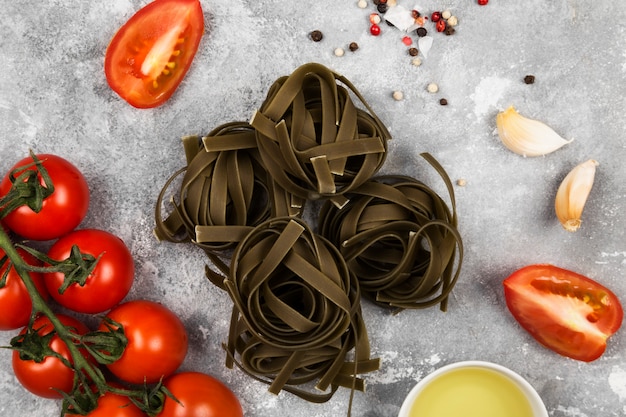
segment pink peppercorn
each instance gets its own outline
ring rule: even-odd
[[[431,16],[431,20],[436,23],[437,22],[441,19],[441,12],[437,11],[434,11]]]
[[[480,5],[486,5],[488,4],[488,0],[477,0],[477,3]]]
[[[377,36],[380,35],[381,31],[381,27],[376,24],[372,24],[370,27],[370,32],[373,36]]]
[[[436,29],[438,32],[442,32],[445,31],[446,27],[446,23],[444,20],[440,19],[440,20],[436,22]]]
[[[412,44],[412,40],[409,36],[405,36],[402,38],[402,42],[407,46],[410,46]]]

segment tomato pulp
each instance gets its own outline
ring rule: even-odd
[[[161,105],[174,93],[186,74],[194,58],[204,31],[204,17],[199,0],[155,0],[142,8],[127,21],[114,36],[107,49],[104,66],[106,78],[111,88],[121,97],[134,107],[141,108],[151,108]]]
[[[504,290],[507,306],[515,318],[538,342],[560,354],[574,359],[589,362],[598,358],[605,352],[607,339],[620,328],[623,318],[623,309],[618,299],[613,292],[589,278],[574,272],[550,265],[540,264],[527,266],[515,272],[503,281]]]

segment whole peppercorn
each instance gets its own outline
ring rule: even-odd
[[[410,56],[417,56],[419,52],[418,48],[413,47],[408,49],[408,52]]]
[[[444,30],[445,35],[449,35],[447,36],[453,35],[456,31],[454,27],[447,25],[446,24],[446,28]]]
[[[439,32],[443,32],[446,28],[447,27],[446,22],[442,19],[440,19],[440,20],[436,22],[436,30]]]
[[[349,50],[353,52],[359,49],[359,45],[355,42],[351,42],[349,45]]]
[[[318,42],[322,40],[323,39],[323,35],[321,31],[317,30],[313,30],[315,31],[310,32],[309,36],[314,42]]]
[[[421,15],[421,13],[417,10],[413,9],[411,12],[413,19],[416,19],[420,17]]]
[[[535,77],[532,75],[526,75],[524,78],[524,82],[527,84],[533,84],[535,80]]]
[[[387,2],[383,3],[381,2],[377,7],[378,12],[382,14],[386,13],[388,9],[388,5],[385,3]]]
[[[426,28],[422,27],[420,27],[416,29],[416,33],[419,37],[423,37],[427,35],[428,32]]]
[[[448,102],[445,98],[441,98],[439,101],[440,105],[445,106],[449,103]]]
[[[377,36],[380,35],[381,31],[381,30],[380,26],[376,25],[377,24],[372,24],[370,27],[370,32],[373,36]]]
[[[436,11],[431,14],[431,20],[436,23],[437,22],[441,19],[441,13],[440,11]]]
[[[488,4],[488,0],[477,0],[477,3],[480,5],[486,5]]]

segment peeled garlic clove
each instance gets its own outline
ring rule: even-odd
[[[573,170],[569,172],[560,185],[557,192],[555,202],[555,209],[557,217],[565,229],[571,232],[576,231],[580,226],[583,209],[592,187],[594,180],[596,167],[599,163],[595,160],[591,159],[576,166]]]
[[[517,112],[512,105],[506,110],[499,113],[496,118],[496,123],[500,139],[507,148],[514,152],[523,156],[538,156],[545,155],[554,151],[571,142],[561,137],[551,128],[542,122],[524,117]]]

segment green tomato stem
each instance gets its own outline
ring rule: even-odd
[[[58,337],[67,345],[73,364],[75,372],[85,374],[97,389],[98,396],[108,392],[126,396],[150,416],[154,416],[159,413],[164,399],[164,395],[172,395],[160,384],[148,393],[145,389],[137,390],[122,388],[108,385],[104,376],[99,369],[84,356],[75,342],[78,336],[71,332],[58,318],[37,289],[29,273],[30,271],[51,272],[58,271],[58,267],[45,268],[33,266],[26,263],[16,249],[12,241],[4,230],[0,227],[0,245],[23,282],[29,294],[32,304],[31,323],[37,315],[41,314],[47,317],[53,326]],[[83,415],[89,414],[90,410],[85,410]],[[152,400],[157,401],[155,405]],[[81,411],[73,409],[77,412]]]

